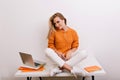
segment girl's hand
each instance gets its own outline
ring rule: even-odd
[[[71,56],[77,49],[78,48],[74,48],[72,49],[67,52],[65,58],[66,56],[66,60],[68,60],[73,56]]]
[[[72,51],[68,51],[66,54],[65,58],[67,59],[65,60],[69,60],[71,57]]]
[[[64,61],[65,59],[65,57],[63,53],[59,52],[57,52],[58,56],[62,58]]]

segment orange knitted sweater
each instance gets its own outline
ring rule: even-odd
[[[69,27],[67,31],[61,30],[59,30],[53,31],[48,39],[48,47],[54,49],[52,50],[56,50],[63,53],[64,54],[66,54],[67,51],[73,48],[77,48],[79,45],[78,35],[77,35],[76,31],[70,28]]]

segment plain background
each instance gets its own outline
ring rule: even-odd
[[[18,52],[22,51],[23,52],[27,52],[33,55],[34,58],[38,60],[46,60],[44,50],[47,46],[47,42],[48,24],[48,18],[56,12],[61,12],[67,18],[68,22],[68,26],[69,26],[77,31],[80,37],[80,47],[81,49],[85,49],[90,53],[94,53],[94,54],[107,73],[106,75],[102,76],[96,76],[96,80],[120,80],[120,69],[119,71],[120,65],[119,63],[120,59],[120,1],[118,0],[0,0],[0,80],[21,80],[24,78],[16,78],[14,75],[17,70],[17,69],[21,64],[20,56],[19,56]]]

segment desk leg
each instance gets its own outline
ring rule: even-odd
[[[27,80],[31,80],[33,78],[31,77],[27,77]]]
[[[40,80],[42,80],[42,77],[39,77]]]
[[[82,80],[85,80],[85,77],[83,77]]]
[[[94,76],[92,76],[92,80],[94,80]]]

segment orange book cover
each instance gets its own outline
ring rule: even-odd
[[[43,71],[45,69],[43,65],[42,67],[41,67],[38,69],[34,69],[23,67],[19,67],[18,70],[21,70],[23,72],[32,72],[39,71]]]
[[[96,66],[91,66],[83,68],[88,72],[92,72],[96,71],[101,70],[101,67],[94,65]]]

